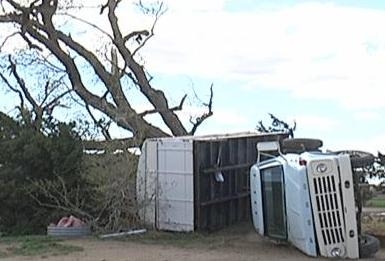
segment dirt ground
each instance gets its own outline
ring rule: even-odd
[[[37,260],[60,261],[73,261],[77,260],[94,261],[144,261],[148,260],[171,261],[188,261],[205,260],[212,261],[216,260],[221,261],[230,261],[239,260],[239,261],[256,260],[316,260],[306,256],[292,247],[287,245],[278,245],[262,238],[251,231],[237,238],[236,242],[228,242],[225,237],[222,239],[224,243],[211,245],[208,243],[187,247],[165,244],[137,242],[133,241],[107,240],[100,240],[93,238],[89,238],[65,241],[64,243],[83,247],[85,251],[79,252],[75,252],[61,256],[19,256],[0,259],[2,261],[33,261]],[[385,260],[385,250],[382,248],[373,260]]]

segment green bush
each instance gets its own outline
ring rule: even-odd
[[[64,216],[73,215],[86,221],[98,232],[125,230],[134,226],[138,223],[136,200],[136,170],[138,158],[132,154],[127,152],[116,153],[84,154],[81,141],[74,129],[75,125],[56,122],[51,119],[45,121],[42,130],[36,130],[24,122],[14,120],[0,112],[0,232],[13,235],[45,233],[46,226]]]
[[[47,122],[44,132],[33,129],[29,125],[14,120],[0,112],[0,227],[0,231],[7,234],[26,234],[43,232],[48,224],[61,216],[69,213],[64,209],[49,207],[56,204],[55,200],[46,193],[42,193],[41,185],[47,182],[58,183],[58,180],[62,180],[66,186],[68,199],[81,198],[80,193],[86,195],[87,189],[81,189],[87,186],[81,176],[82,166],[82,148],[80,140],[74,130],[74,124],[67,124],[51,121]]]

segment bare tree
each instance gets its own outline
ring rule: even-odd
[[[127,146],[140,144],[145,138],[168,136],[168,132],[175,136],[192,135],[203,121],[212,115],[212,104],[213,92],[211,87],[209,102],[204,103],[208,111],[195,119],[189,119],[192,126],[190,130],[185,127],[176,112],[182,110],[186,96],[183,96],[177,105],[170,105],[168,99],[163,91],[152,86],[151,78],[138,54],[146,44],[154,35],[154,28],[160,16],[164,13],[165,9],[162,3],[149,7],[144,6],[140,0],[138,5],[145,14],[154,16],[153,23],[148,30],[135,30],[124,34],[119,21],[117,11],[121,0],[107,0],[95,15],[106,16],[110,27],[108,32],[93,24],[73,15],[66,15],[73,21],[81,21],[93,29],[103,33],[108,42],[106,46],[110,53],[109,57],[100,57],[97,52],[80,43],[76,33],[71,34],[71,27],[64,30],[56,22],[62,8],[69,8],[68,1],[48,0],[21,1],[9,0],[1,0],[1,8],[0,23],[15,26],[16,31],[2,40],[9,41],[15,37],[21,38],[29,48],[42,54],[48,52],[50,56],[56,58],[50,62],[62,69],[66,76],[72,91],[78,95],[87,106],[100,111],[119,126],[133,133],[133,139],[123,140]],[[133,108],[131,99],[124,91],[127,80],[136,87],[154,109],[143,112],[139,112]],[[88,83],[85,79],[84,65],[92,70],[104,90],[103,94],[96,94],[92,84]],[[150,114],[159,114],[168,130],[163,130],[147,121],[144,117]],[[105,136],[109,137],[106,124],[104,128]],[[0,46],[4,45],[4,41]]]
[[[18,71],[16,63],[12,58],[11,55],[8,55],[8,66],[2,71],[0,71],[0,78],[8,89],[16,93],[20,100],[20,105],[18,106],[19,112],[23,122],[28,124],[37,130],[41,130],[44,117],[51,117],[54,109],[57,107],[64,107],[66,106],[62,101],[64,97],[68,95],[71,91],[70,89],[63,87],[64,84],[62,80],[63,76],[59,75],[56,77],[45,81],[42,93],[40,93],[40,99],[31,93],[29,89],[32,89]],[[33,59],[32,63],[36,65],[37,60]],[[4,71],[9,71],[8,76]],[[47,77],[46,71],[43,75]]]

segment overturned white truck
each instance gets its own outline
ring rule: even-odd
[[[379,250],[379,242],[375,237],[368,235],[360,235],[357,227],[356,208],[354,194],[352,160],[348,154],[324,153],[317,149],[323,144],[320,140],[300,139],[287,139],[282,142],[261,142],[257,144],[258,156],[257,163],[251,167],[250,177],[251,200],[253,223],[256,231],[262,235],[278,241],[287,241],[309,256],[317,256],[347,258],[363,258],[372,256]]]

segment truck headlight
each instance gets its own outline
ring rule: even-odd
[[[320,163],[316,165],[316,171],[320,173],[324,173],[327,172],[328,168],[326,164],[324,163]]]
[[[339,257],[341,256],[343,251],[341,251],[343,250],[337,247],[336,247],[332,249],[330,253],[332,257]]]

